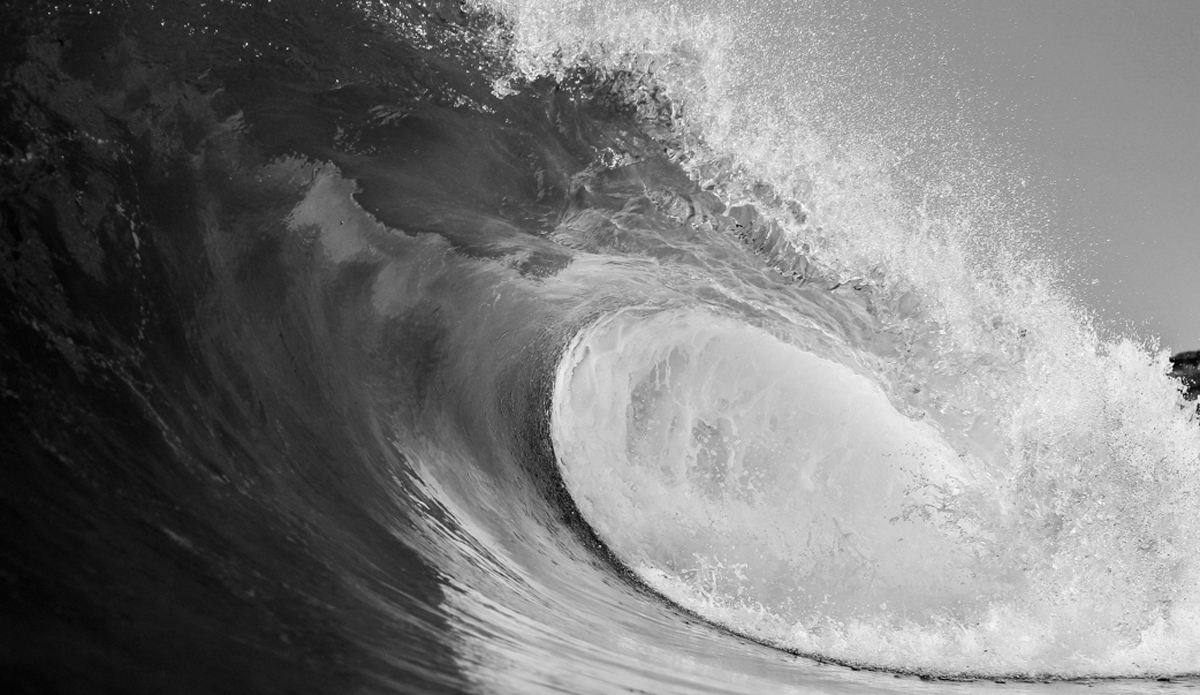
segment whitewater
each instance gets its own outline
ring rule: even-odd
[[[52,692],[1038,692],[1087,686],[1111,693],[1193,688],[1200,676],[1200,427],[1159,346],[1101,325],[1072,284],[1073,264],[1056,250],[1049,205],[989,115],[914,31],[920,13],[823,2],[778,3],[474,0],[467,2],[291,2],[13,7],[4,71],[3,236],[3,446],[14,455],[4,483],[3,664],[13,687]]]

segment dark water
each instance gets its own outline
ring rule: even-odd
[[[863,614],[876,599],[929,613],[917,636],[966,627],[1009,593],[1045,589],[1010,576],[1007,560],[942,547],[946,521],[911,522],[946,559],[937,609],[915,599],[929,581],[898,564],[887,584],[849,590],[837,609],[821,609],[779,581],[778,544],[749,542],[782,507],[733,508],[743,468],[718,461],[716,441],[766,411],[729,414],[737,393],[685,433],[698,449],[651,500],[625,507],[630,481],[617,459],[589,448],[629,437],[628,453],[651,439],[606,429],[625,414],[650,434],[665,425],[636,413],[669,402],[644,390],[610,407],[603,396],[633,387],[642,349],[648,366],[695,349],[686,364],[780,354],[717,382],[771,395],[773,412],[790,413],[791,349],[803,354],[795,388],[855,394],[868,442],[893,428],[914,445],[1003,459],[986,423],[938,411],[906,386],[946,377],[918,359],[891,361],[901,340],[879,326],[917,316],[911,288],[891,293],[804,256],[766,212],[774,204],[799,225],[811,214],[769,179],[756,180],[758,205],[728,206],[730,185],[706,183],[675,103],[648,77],[579,62],[537,78],[514,68],[515,19],[455,2],[105,2],[9,4],[3,11],[0,381],[3,447],[0,663],[7,692],[838,692],[999,687],[926,682],[822,662],[954,677],[1142,676],[1150,681],[1102,681],[1110,689],[1155,690],[1157,678],[1197,672],[1197,645],[1184,629],[1194,597],[1189,524],[1188,449],[1137,488],[1129,461],[1105,452],[1090,470],[1116,471],[1105,485],[1069,472],[1015,474],[1005,492],[1059,501],[1053,550],[1042,550],[1040,533],[946,509],[959,529],[976,522],[981,537],[1034,544],[1019,562],[1045,568],[1127,557],[1091,588],[1109,610],[1096,632],[1033,621],[1077,656],[1056,671],[1053,651],[972,666],[970,648],[938,667],[938,647],[903,647],[903,625]],[[806,584],[859,586],[863,568],[833,550],[833,535],[808,546]],[[885,631],[858,645],[832,627],[784,638],[771,620],[792,624],[815,611]],[[1065,539],[1075,517],[1112,512],[1133,520],[1076,548]],[[1152,657],[1140,664],[1086,651],[1121,634]],[[848,522],[867,538],[873,521],[817,512],[797,520],[823,532]],[[597,361],[593,398],[572,383],[570,355]],[[739,613],[737,576],[771,617],[764,625]],[[981,477],[937,464],[942,486],[968,491]],[[990,350],[1002,378],[1011,364],[1017,326]],[[1145,436],[1176,450],[1187,415]],[[1133,518],[1130,511],[1169,488],[1171,509]],[[1088,490],[1133,490],[1116,503],[1058,492]],[[1108,349],[1116,362],[1162,367],[1131,348]],[[862,509],[902,502],[883,492],[844,503]],[[988,582],[959,591],[955,573],[986,572]],[[925,407],[948,433],[912,430]],[[1081,591],[1077,576],[1049,573],[1056,591]],[[713,335],[739,336],[724,353],[702,350]],[[696,538],[694,528],[715,519],[728,533]],[[664,390],[709,389],[703,373]],[[839,432],[838,425],[801,418],[793,426]],[[1178,397],[1164,377],[1147,399]],[[629,320],[624,332],[614,345],[602,328]],[[1114,415],[1146,432],[1140,411]],[[813,660],[761,645],[737,633],[810,655]],[[694,478],[706,503],[677,488]],[[904,349],[949,350],[928,338]],[[1119,387],[1138,378],[1109,365]],[[692,512],[677,533],[662,524]],[[880,545],[853,549],[887,560]],[[772,459],[771,476],[792,465]]]

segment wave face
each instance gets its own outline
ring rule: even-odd
[[[26,692],[896,692],[985,688],[923,679],[1129,679],[1098,684],[1138,693],[1200,674],[1200,482],[1196,414],[1167,375],[1167,355],[1101,332],[1065,289],[1061,264],[1036,254],[1038,206],[1009,157],[951,98],[954,84],[904,31],[916,19],[829,3],[749,5],[515,1],[186,3],[169,0],[138,9],[114,1],[14,8],[4,30],[0,221],[0,397],[5,401],[0,572],[4,684]],[[928,74],[921,86],[892,75]]]

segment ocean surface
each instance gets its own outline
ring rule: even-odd
[[[874,693],[1177,692],[1200,684],[1200,428],[1161,348],[1098,326],[1073,290],[1071,260],[1056,253],[1045,202],[1000,132],[980,126],[978,105],[921,41],[911,11],[865,3],[299,0],[9,2],[0,7],[0,458],[0,685],[8,693]]]

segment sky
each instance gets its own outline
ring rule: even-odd
[[[940,25],[941,40],[947,43],[950,68],[978,77],[988,96],[1003,103],[1005,117],[1014,120],[1031,167],[1055,184],[1055,213],[1048,232],[1060,236],[1065,247],[1080,257],[1074,281],[1105,324],[1161,343],[1175,351],[1200,348],[1200,0],[960,0],[935,0],[928,15]]]

